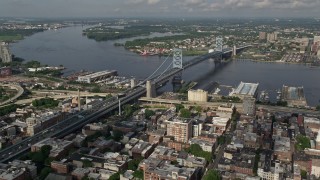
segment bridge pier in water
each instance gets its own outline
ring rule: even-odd
[[[172,82],[173,92],[178,92],[182,87],[182,82],[183,82],[182,78],[182,74],[179,74],[177,75],[172,78]]]

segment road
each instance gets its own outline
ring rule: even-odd
[[[110,99],[94,104],[91,111],[82,111],[69,117],[55,125],[44,130],[38,133],[31,137],[27,138],[16,144],[8,147],[0,151],[0,162],[2,163],[10,160],[17,157],[22,154],[30,150],[30,146],[46,138],[53,137],[61,138],[61,137],[65,136],[91,122],[118,108],[118,99],[115,97],[110,98]],[[146,87],[137,86],[124,92],[125,96],[119,99],[123,104],[127,103],[131,101],[140,97],[146,93]],[[166,81],[171,77],[183,70],[181,69],[170,69],[164,73],[159,76],[152,78],[152,81],[158,85],[159,85]],[[212,53],[195,58],[195,59],[184,64],[186,68],[196,64],[214,55],[223,53],[227,53],[227,51],[222,52],[218,52]]]
[[[118,100],[115,96],[107,100],[98,102],[96,102],[93,106],[92,110],[85,111],[81,111],[80,113],[75,114],[68,117],[64,120],[55,125],[40,132],[14,145],[8,147],[0,151],[0,162],[5,162],[14,158],[30,150],[30,146],[46,138],[53,137],[61,138],[71,133],[87,124],[96,120],[100,117],[118,108]],[[145,88],[141,87],[137,87],[126,91],[126,96],[119,100],[124,104],[141,96],[146,92]]]
[[[11,102],[12,101],[16,100],[18,98],[24,93],[24,89],[19,85],[13,84],[5,84],[1,86],[10,87],[11,89],[15,89],[17,90],[17,94],[13,97],[6,101],[0,103],[0,106],[4,105]]]

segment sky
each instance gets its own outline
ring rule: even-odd
[[[35,17],[39,18],[58,17],[315,17],[319,18],[320,0],[0,0],[0,17]]]

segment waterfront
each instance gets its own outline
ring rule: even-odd
[[[88,39],[82,35],[82,30],[87,27],[75,26],[53,31],[53,30],[35,34],[17,43],[11,45],[11,49],[14,54],[27,60],[37,60],[44,64],[53,65],[57,66],[61,64],[68,68],[68,71],[77,71],[83,69],[93,71],[109,69],[113,69],[117,70],[121,76],[133,76],[141,79],[148,76],[162,63],[164,58],[161,59],[157,56],[143,57],[131,52],[127,51],[122,47],[116,47],[112,44],[116,42],[124,42],[124,40],[118,41],[98,42]],[[283,84],[295,86],[303,86],[304,88],[308,103],[313,106],[319,104],[320,94],[320,69],[317,68],[313,69],[307,66],[295,64],[288,64],[266,63],[246,61],[233,61],[220,70],[214,70],[215,66],[213,60],[208,60],[193,67],[184,72],[183,77],[186,81],[192,80],[199,81],[200,87],[203,87],[210,82],[216,81],[222,84],[236,86],[242,81],[247,82],[260,82],[259,90],[266,90],[275,91],[283,86]],[[153,36],[158,36],[162,34],[153,34]],[[191,59],[189,57],[184,59]]]

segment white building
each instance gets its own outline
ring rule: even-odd
[[[207,102],[208,100],[208,92],[200,89],[196,90],[189,90],[188,93],[188,101],[197,102]]]
[[[236,96],[242,99],[246,96],[256,97],[257,96],[257,92],[259,84],[260,83],[248,83],[240,82],[239,86],[230,93],[229,96]]]
[[[117,71],[113,70],[109,71],[110,70],[104,70],[106,71],[102,71],[90,74],[83,76],[79,76],[77,81],[79,82],[90,83],[105,79],[112,76],[116,76],[117,75]]]

